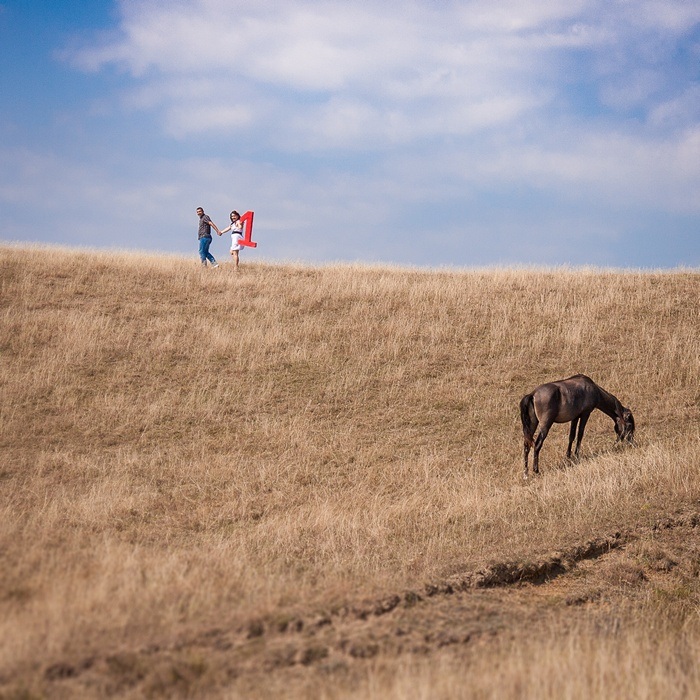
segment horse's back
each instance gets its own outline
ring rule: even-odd
[[[598,389],[597,385],[587,376],[578,374],[565,379],[543,384],[537,387],[532,393],[535,410],[538,419],[543,422],[548,421],[559,423],[569,422],[595,406]]]

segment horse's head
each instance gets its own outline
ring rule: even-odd
[[[615,420],[615,431],[617,435],[617,441],[622,442],[633,443],[635,428],[635,424],[632,412],[628,408],[623,408],[622,415]]]

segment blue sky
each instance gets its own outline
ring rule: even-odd
[[[260,0],[244,2],[233,0],[0,0],[0,239],[196,255],[196,207],[200,205],[223,227],[230,209],[254,210],[256,249],[243,251],[249,259],[310,262],[360,261],[431,266],[534,265],[592,265],[641,268],[700,266],[700,0],[382,0]],[[225,258],[228,243],[215,237],[213,253]]]

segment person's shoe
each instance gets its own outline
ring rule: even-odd
[[[216,268],[220,265],[219,264],[215,262],[214,264],[213,262],[211,266],[214,268]]]

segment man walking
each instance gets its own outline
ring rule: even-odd
[[[206,268],[208,260],[213,267],[219,267],[213,255],[208,251],[212,241],[211,226],[216,230],[217,234],[222,235],[217,226],[211,220],[209,216],[205,214],[202,207],[198,207],[196,211],[199,218],[199,227],[198,231],[199,247],[199,252],[202,266]]]

